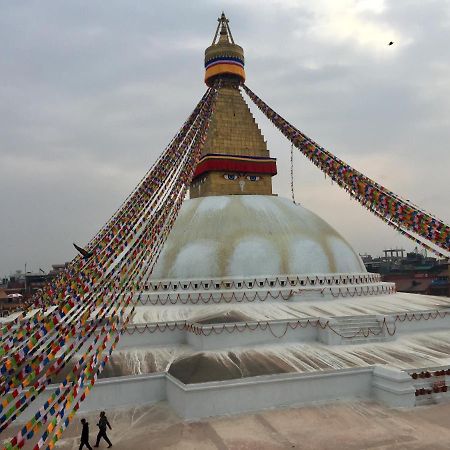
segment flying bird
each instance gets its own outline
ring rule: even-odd
[[[89,252],[75,244],[74,242],[73,245],[78,252],[86,259],[89,259],[93,254],[93,252]]]
[[[394,44],[393,40],[392,42],[391,40],[388,44],[388,46],[390,46]]]

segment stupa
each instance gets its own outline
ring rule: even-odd
[[[272,178],[277,173],[276,160],[271,157],[264,138],[239,89],[245,78],[243,49],[234,42],[226,17],[222,13],[212,45],[205,50],[205,83],[211,85],[219,79],[221,83],[205,145],[190,188],[190,200],[186,202],[154,271],[154,278],[171,279],[273,276],[292,274],[343,272],[361,273],[365,271],[363,263],[347,242],[325,222],[311,212],[286,200],[273,195]]]
[[[167,400],[177,413],[188,419],[315,401],[330,401],[343,398],[368,398],[396,406],[412,406],[445,398],[450,367],[449,298],[397,293],[394,284],[381,282],[379,275],[367,272],[359,256],[341,235],[313,212],[273,193],[272,177],[277,174],[277,166],[240,90],[245,77],[243,48],[235,43],[226,17],[222,13],[212,44],[205,50],[205,82],[209,85],[219,82],[219,90],[207,138],[190,189],[190,198],[184,204],[154,269],[152,279],[143,286],[144,293],[135,298],[137,305],[135,313],[93,393],[83,404],[83,409],[97,409]]]

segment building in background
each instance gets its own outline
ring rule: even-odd
[[[368,271],[381,274],[383,281],[390,282],[395,282],[398,291],[412,293],[445,296],[450,296],[450,291],[449,274],[450,268],[448,260],[443,260],[428,256],[424,253],[420,253],[417,249],[413,252],[405,253],[405,249],[387,249],[383,251],[384,256],[374,258],[370,255],[361,255],[363,261]]]
[[[30,272],[23,272],[18,270],[12,275],[3,278],[0,284],[0,316],[4,317],[27,306],[32,296],[48,282],[53,279],[56,275],[64,269],[67,263],[65,264],[56,264],[52,265],[52,269],[47,273],[41,269],[38,273]]]

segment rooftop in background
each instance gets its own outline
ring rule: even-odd
[[[37,290],[41,288],[49,281],[57,275],[68,263],[63,264],[53,264],[51,270],[47,273],[41,269],[37,272],[26,271],[26,273],[18,270],[13,274],[2,279],[0,292],[3,291],[10,299],[5,301],[13,302],[16,304],[20,301],[20,303],[28,301]],[[8,306],[8,311],[12,310],[11,306]],[[21,295],[20,300],[16,295]],[[2,312],[3,316],[5,315],[5,311]],[[17,297],[12,297],[14,295]]]
[[[449,280],[450,270],[449,261],[428,256],[425,252],[421,253],[417,249],[413,252],[407,252],[405,257],[405,249],[388,249],[383,251],[385,255],[380,257],[373,257],[370,255],[360,255],[366,267],[369,272],[382,274],[382,281],[395,282],[398,291],[405,292],[435,295],[450,296],[450,285]]]

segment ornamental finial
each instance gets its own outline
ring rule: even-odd
[[[219,22],[216,31],[214,38],[212,42],[212,45],[216,44],[217,37],[219,34],[219,39],[217,43],[221,42],[222,43],[230,43],[234,44],[234,42],[229,25],[229,19],[227,19],[223,10],[221,16],[216,20]]]
[[[213,80],[220,76],[221,77],[225,76],[229,79],[237,81],[239,84],[245,81],[244,62],[244,53],[242,48],[235,43],[230,29],[229,22],[223,11],[221,15],[218,19],[218,23],[212,43],[205,51],[205,81],[208,85],[212,85]]]

